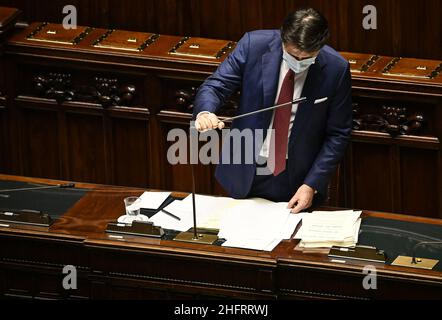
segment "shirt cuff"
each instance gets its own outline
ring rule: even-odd
[[[197,120],[201,115],[205,114],[209,114],[212,112],[207,111],[203,111],[199,113],[196,118]]]
[[[314,194],[317,195],[318,193],[318,192],[315,188],[310,185],[306,183],[304,184],[308,186],[314,190]]]

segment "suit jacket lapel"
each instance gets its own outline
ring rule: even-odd
[[[302,132],[303,128],[306,124],[314,109],[315,93],[315,89],[317,88],[317,84],[321,82],[321,74],[322,70],[325,65],[323,61],[322,54],[320,53],[316,62],[310,68],[306,79],[301,97],[306,97],[307,101],[299,105],[294,124],[290,140],[290,144],[293,143],[295,138]]]
[[[276,98],[279,81],[280,68],[282,59],[282,44],[280,38],[275,38],[272,43],[269,44],[269,51],[263,55],[262,60],[262,74],[263,96],[263,107],[268,107],[273,106]],[[269,111],[261,114],[262,124],[264,129],[268,128],[270,124],[271,119],[273,112]]]

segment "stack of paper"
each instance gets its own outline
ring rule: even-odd
[[[301,240],[300,245],[301,248],[330,248],[334,246],[349,247],[353,247],[358,243],[358,239],[361,222],[361,211],[337,211],[333,212],[316,212],[304,214],[302,221],[302,226],[297,234],[295,238]]]
[[[295,215],[290,213],[290,209],[287,209],[287,203],[275,203],[261,199],[254,199],[250,200],[245,200],[237,201],[235,205],[230,208],[229,212],[224,215],[221,221],[219,237],[227,240],[222,246],[266,251],[271,251],[283,240],[291,238],[297,226],[301,220],[302,215]]]
[[[357,244],[361,221],[360,217],[362,212],[348,211],[320,212],[306,213],[296,215],[290,213],[286,203],[275,203],[262,199],[238,200],[226,198],[196,195],[197,228],[219,229],[219,238],[227,239],[223,246],[266,251],[271,251],[283,240],[291,238],[301,220],[302,226],[295,238],[301,240],[299,247],[304,249],[329,248],[334,246],[353,247]],[[192,195],[182,200],[171,203],[165,210],[176,216],[179,220],[161,210],[149,220],[156,225],[167,229],[185,232],[193,227],[193,210]],[[146,193],[141,197],[142,203],[141,207],[146,208],[156,209],[166,200],[170,193],[151,193]]]
[[[219,237],[227,240],[222,246],[268,251],[272,251],[283,239],[290,239],[303,216],[291,214],[286,203],[274,203],[263,199],[237,200],[229,198],[196,195],[197,228],[219,229]],[[155,225],[167,229],[185,232],[193,227],[193,214],[192,195],[181,201],[175,201],[165,208],[165,210],[180,218],[180,221],[161,211],[150,219]]]

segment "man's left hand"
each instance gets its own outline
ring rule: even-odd
[[[295,195],[291,200],[288,205],[288,208],[293,210],[291,212],[296,214],[301,212],[301,211],[309,208],[312,206],[315,193],[314,189],[307,185],[304,185],[300,187]]]

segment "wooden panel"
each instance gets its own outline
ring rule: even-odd
[[[71,300],[86,300],[90,295],[90,285],[80,271],[77,275],[77,290],[65,290],[62,285],[64,276],[61,265],[57,268],[39,268],[31,269],[18,267],[12,263],[11,265],[3,266],[0,270],[0,274],[5,281],[2,282],[4,286],[3,293],[6,297],[18,299],[54,300],[68,299]]]
[[[30,109],[22,108],[22,115],[21,131],[22,139],[22,156],[24,168],[24,173],[29,176],[52,178],[57,178],[62,176],[61,167],[59,135],[58,115],[55,111],[47,110]]]
[[[151,155],[149,151],[150,146],[149,137],[149,128],[147,120],[140,120],[120,118],[112,118],[112,136],[113,134],[112,144],[114,184],[121,185],[141,187],[145,188],[149,186],[149,172]]]
[[[9,147],[9,125],[7,108],[6,89],[6,65],[4,59],[4,50],[5,46],[4,42],[6,42],[8,34],[13,31],[13,27],[16,19],[19,13],[16,9],[10,8],[0,8],[0,172],[6,172],[11,170],[9,164],[11,161],[11,151]]]
[[[16,271],[12,272],[8,270],[2,270],[3,275],[2,279],[5,279],[2,282],[4,286],[4,291],[5,296],[9,298],[30,299],[34,296],[34,289],[32,285],[34,280],[32,274],[23,272],[18,272]]]
[[[113,49],[129,51],[142,51],[144,46],[146,46],[151,42],[158,36],[151,33],[146,33],[130,31],[114,30],[110,29],[102,38],[98,39],[95,45],[97,47]]]
[[[371,91],[354,90],[354,118],[353,147],[343,163],[343,171],[346,175],[338,188],[347,190],[346,195],[337,195],[341,200],[337,204],[354,206],[359,208],[368,207],[375,207],[381,210],[390,211],[434,217],[439,217],[441,213],[440,202],[438,195],[440,188],[440,173],[439,166],[441,129],[440,122],[434,120],[440,118],[440,111],[436,100],[417,97],[415,90],[405,91],[400,94],[393,94],[380,89]],[[414,65],[411,59],[409,65]]]
[[[426,150],[418,150],[410,148],[401,148],[401,178],[402,212],[415,215],[427,217],[442,218],[438,213],[438,203],[439,197],[435,191],[439,189],[440,185],[437,169],[439,152]]]
[[[364,138],[358,134],[354,134],[354,140],[342,167],[346,175],[345,180],[338,181],[338,188],[345,188],[351,196],[350,204],[356,208],[375,207],[381,207],[386,211],[430,217],[440,217],[440,207],[438,193],[441,181],[439,172],[440,146],[439,142],[426,142],[424,137],[410,137],[410,141],[400,138],[396,140],[380,135],[370,136],[366,133]],[[346,203],[345,197],[341,193],[341,199],[340,203]]]
[[[108,180],[106,174],[108,164],[105,157],[105,140],[103,132],[103,119],[99,116],[87,116],[84,114],[68,114],[66,117],[66,125],[68,146],[66,145],[68,157],[68,176],[70,180],[88,182],[94,181],[98,183],[104,183]]]
[[[93,2],[82,0],[71,1],[65,0],[56,0],[49,2],[42,0],[28,1],[0,0],[0,5],[18,7],[23,10],[27,21],[46,21],[60,23],[63,17],[62,11],[63,5],[74,4],[80,13],[78,24],[106,28],[111,27],[119,29],[201,37],[238,40],[245,32],[262,28],[279,28],[284,18],[289,11],[305,6],[312,6],[321,11],[329,20],[332,34],[330,43],[339,50],[366,53],[380,53],[395,56],[441,59],[442,49],[439,42],[442,35],[442,27],[440,23],[441,2],[437,0],[373,0],[368,3],[364,0],[342,0],[338,1],[320,0],[309,1],[301,0],[253,0],[247,1],[225,0],[193,0],[189,1],[175,0],[160,1],[152,0],[145,1],[135,0],[123,2],[115,0],[98,0]],[[362,28],[363,8],[368,4],[376,6],[378,13],[378,29],[366,31]]]
[[[91,30],[90,28],[78,26],[76,29],[65,29],[63,25],[57,24],[43,23],[33,32],[27,36],[27,40],[48,43],[55,43],[64,44],[75,45],[83,39]]]
[[[432,78],[433,74],[439,74],[438,70],[442,69],[442,65],[440,61],[428,60],[423,61],[420,59],[407,59],[393,58],[383,71],[383,73],[389,75],[399,77],[414,77],[424,79]]]
[[[5,100],[0,97],[0,153],[0,172],[5,172],[8,170],[7,165],[7,160],[9,156],[8,139],[9,135],[8,130],[9,126],[8,125],[6,109],[4,105]]]
[[[218,59],[223,56],[226,51],[228,51],[234,47],[234,43],[229,41],[223,40],[210,39],[191,37],[185,37],[173,48],[168,52],[172,55],[184,57],[202,57],[212,59]]]
[[[364,279],[364,274],[349,269],[345,283],[337,280],[337,275],[334,271],[328,272],[320,268],[307,268],[304,266],[291,265],[286,267],[282,265],[278,272],[278,287],[281,288],[281,295],[288,299],[302,299],[309,295],[309,299],[334,300],[390,300],[394,295],[396,299],[431,299],[431,296],[437,295],[440,289],[432,286],[425,287],[415,283],[403,281],[399,282],[393,280],[389,277],[378,277],[377,282],[379,290],[365,290],[362,284]]]
[[[392,188],[393,180],[393,170],[390,158],[390,146],[377,145],[357,143],[352,143],[352,163],[351,161],[352,170],[350,178],[354,184],[352,190],[353,202],[352,206],[356,208],[381,208],[380,210],[391,212],[393,211],[393,192]]]
[[[20,14],[19,10],[15,8],[1,7],[0,10],[0,40],[3,40],[3,38],[6,34],[7,33],[14,28],[14,25],[16,21]]]

